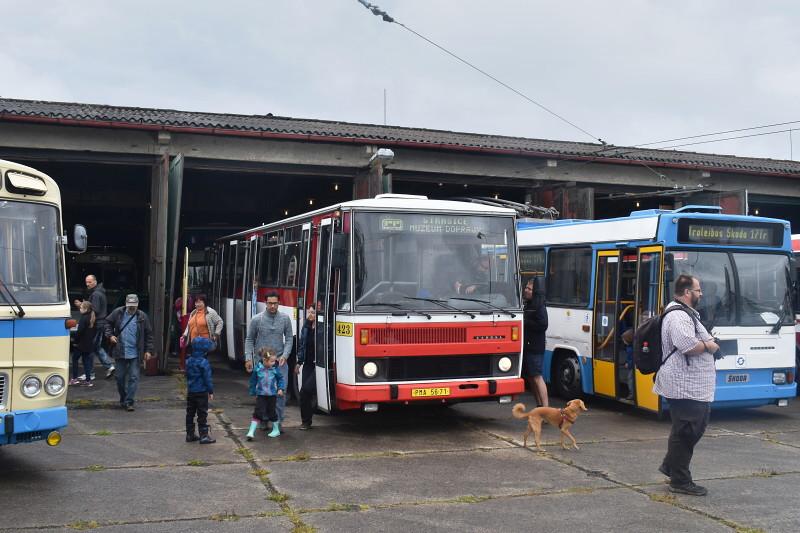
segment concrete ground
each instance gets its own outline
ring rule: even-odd
[[[98,529],[104,532],[395,531],[614,531],[666,531],[711,532],[797,531],[800,525],[800,405],[712,413],[710,429],[697,447],[692,469],[697,482],[709,487],[708,497],[674,496],[666,490],[665,478],[656,470],[665,450],[669,423],[613,403],[591,398],[573,429],[581,451],[560,450],[555,429],[544,428],[545,453],[522,448],[523,421],[512,418],[510,406],[491,403],[463,404],[452,407],[383,409],[376,414],[315,415],[313,430],[300,432],[298,407],[289,407],[283,436],[246,442],[244,436],[252,408],[244,374],[216,365],[217,392],[210,420],[217,444],[205,446],[184,442],[183,376],[142,377],[135,413],[117,409],[115,382],[102,380],[100,368],[95,388],[70,388],[70,422],[61,445],[51,449],[43,443],[0,447],[0,531]],[[520,399],[531,405],[530,395]]]

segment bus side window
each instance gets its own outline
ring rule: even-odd
[[[572,249],[551,249],[549,253],[548,270],[546,285],[548,289],[547,294],[547,303],[551,304],[578,307],[589,306],[589,296],[590,278],[592,270],[592,250],[588,248],[574,248]]]

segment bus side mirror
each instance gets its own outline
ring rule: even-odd
[[[86,230],[84,226],[80,224],[75,224],[73,231],[73,244],[75,248],[74,250],[67,250],[73,253],[81,253],[85,252],[88,246],[88,239]]]
[[[671,283],[674,279],[674,257],[672,254],[668,254],[665,256],[664,269],[664,280],[666,284]]]
[[[791,281],[793,286],[797,286],[798,278],[798,261],[797,257],[793,256],[790,259],[790,268],[789,272]]]
[[[332,236],[332,258],[331,267],[334,269],[342,269],[346,268],[348,261],[348,254],[349,234],[335,233]]]

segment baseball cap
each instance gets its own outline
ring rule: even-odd
[[[125,299],[125,302],[126,306],[138,306],[139,302],[138,296],[135,294],[128,294]]]

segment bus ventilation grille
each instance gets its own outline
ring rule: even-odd
[[[35,431],[31,432],[20,433],[15,435],[17,443],[29,443],[37,441],[44,440],[45,436],[44,432],[40,431]]]
[[[386,345],[397,344],[442,344],[463,343],[467,343],[467,332],[466,328],[434,328],[399,328],[395,329],[379,328],[369,329],[369,336],[370,344]]]
[[[6,400],[8,385],[8,378],[6,373],[0,373],[0,410],[6,409]]]

